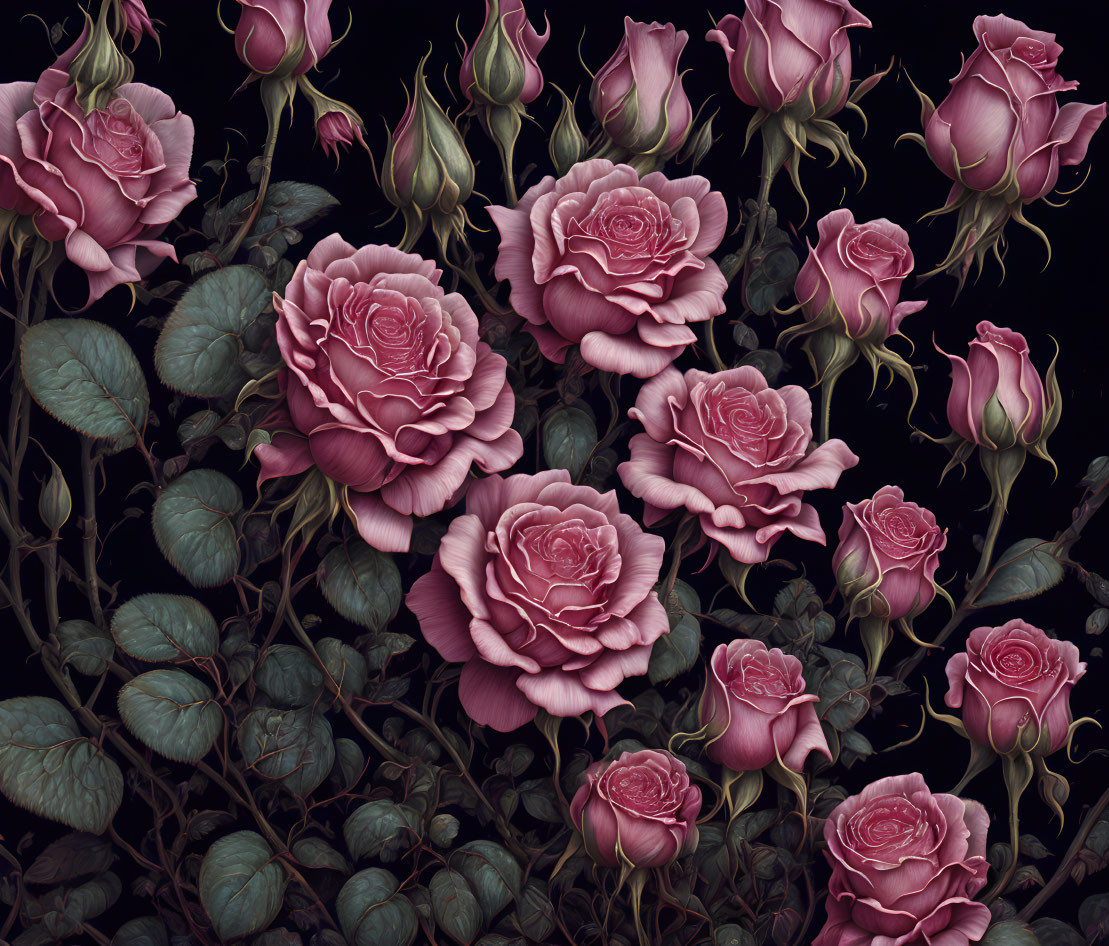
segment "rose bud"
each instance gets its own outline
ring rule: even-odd
[[[989,817],[981,804],[949,794],[932,794],[919,772],[880,779],[837,805],[823,827],[832,874],[826,903],[827,921],[812,946],[885,943],[966,946],[981,939],[992,919],[989,907],[972,899],[986,885],[988,865],[985,855]]]
[[[562,110],[551,133],[549,144],[549,154],[559,176],[564,177],[575,164],[584,159],[587,148],[587,141],[576,119],[574,102],[559,88],[562,99]]]
[[[594,114],[612,143],[621,151],[621,157],[641,157],[642,170],[653,170],[681,149],[690,131],[693,116],[691,104],[683,88],[678,66],[680,55],[688,40],[687,31],[677,31],[672,23],[642,23],[625,16],[625,34],[614,54],[597,73],[592,84],[590,102]]]
[[[160,40],[152,20],[148,13],[142,0],[113,0],[113,6],[115,33],[118,40],[124,33],[128,34],[133,43],[132,52],[137,48],[144,34],[150,36],[160,47]]]
[[[571,819],[582,835],[586,850],[594,861],[602,866],[615,867],[630,863],[635,868],[663,867],[696,848],[698,836],[696,821],[701,805],[701,790],[691,783],[684,764],[669,753],[646,749],[636,752],[623,752],[617,760],[596,762],[585,771],[585,781],[577,791],[571,803]]]
[[[528,104],[538,96],[544,86],[543,77],[537,63],[537,56],[546,44],[550,34],[549,21],[544,34],[538,34],[528,21],[522,0],[486,0],[486,17],[482,30],[473,46],[466,51],[460,72],[459,82],[462,93],[470,101],[492,106],[509,106],[517,103]]]
[[[718,646],[713,652],[699,712],[706,739],[705,751],[712,760],[735,771],[755,771],[780,760],[787,769],[800,772],[809,753],[816,750],[831,759],[827,743],[814,709],[818,696],[806,692],[800,659],[753,639],[740,639]]]
[[[1051,755],[1068,744],[1072,719],[1069,701],[1073,685],[1085,674],[1086,664],[1080,661],[1078,647],[1068,641],[1049,638],[1043,631],[1016,618],[999,627],[980,627],[970,632],[965,651],[951,657],[946,666],[949,688],[944,700],[948,707],[962,708],[962,722],[971,741],[1003,755],[1017,749],[1043,756]]]
[[[298,76],[316,67],[329,50],[332,42],[332,32],[328,17],[331,0],[238,0],[242,9],[234,32],[236,52],[244,64],[256,73],[278,77]]]
[[[360,117],[351,107],[318,91],[305,77],[301,76],[298,80],[299,87],[308,98],[313,108],[317,138],[326,155],[333,153],[338,163],[340,148],[348,148],[356,138],[360,145],[369,153],[369,148],[364,139],[365,126]]]
[[[410,250],[423,231],[429,214],[434,218],[466,218],[462,205],[471,196],[475,178],[475,168],[459,132],[427,88],[423,69],[430,52],[419,63],[414,82],[414,94],[405,112],[390,138],[383,164],[382,185],[385,198],[402,212],[406,225],[405,236],[398,248]]]
[[[95,24],[89,15],[85,13],[86,24],[79,38],[63,58],[75,53],[67,69],[76,89],[76,101],[87,117],[94,111],[106,109],[120,86],[130,83],[134,74],[134,68],[129,58],[117,45],[108,24],[109,3],[103,3]]]

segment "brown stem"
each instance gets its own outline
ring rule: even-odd
[[[280,114],[269,120],[267,136],[262,157],[262,168],[256,197],[252,204],[248,216],[229,242],[217,253],[217,258],[221,265],[225,265],[232,260],[244,240],[250,233],[259,215],[269,186],[280,122]]]
[[[94,623],[102,629],[106,627],[105,618],[100,600],[97,567],[96,473],[96,467],[93,462],[92,453],[92,443],[89,438],[81,436],[81,465],[84,509],[83,556],[86,591],[92,613]]]

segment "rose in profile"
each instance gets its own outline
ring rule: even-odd
[[[486,13],[483,28],[475,42],[465,53],[459,76],[459,87],[468,100],[494,106],[507,106],[517,102],[526,105],[535,99],[543,89],[544,81],[536,59],[549,39],[550,29],[539,35],[529,21],[522,0],[486,0]]]
[[[522,439],[511,427],[515,399],[506,379],[506,361],[478,339],[478,319],[460,294],[445,292],[438,282],[442,272],[431,262],[388,246],[369,245],[357,249],[335,234],[320,242],[298,266],[282,297],[275,296],[278,344],[286,365],[278,377],[288,405],[286,423],[272,422],[272,442],[256,449],[261,465],[259,480],[300,473],[314,466],[341,487],[344,505],[365,541],[384,551],[407,551],[412,528],[411,515],[428,516],[445,508],[464,484],[473,461],[488,473],[509,468],[522,454]]]
[[[157,238],[197,194],[189,175],[193,146],[193,124],[163,92],[139,82],[120,85],[106,107],[86,113],[76,102],[76,89],[66,71],[79,50],[77,43],[42,74],[37,83],[17,82],[0,86],[0,207],[33,217],[36,230],[46,240],[63,243],[67,257],[88,275],[90,304],[116,285],[141,280],[164,258],[177,259],[172,244]]]
[[[653,376],[680,355],[696,337],[687,323],[704,321],[725,311],[723,296],[728,282],[708,255],[718,246],[728,224],[726,203],[705,178],[694,175],[671,181],[658,171],[641,178],[632,167],[596,158],[576,165],[562,178],[546,177],[526,192],[515,209],[494,206],[488,209],[502,237],[495,275],[511,284],[510,302],[547,358],[563,364],[569,347],[579,344],[582,358],[595,368],[644,378]]]
[[[678,64],[681,53],[689,39],[686,31],[677,31],[673,24],[637,22],[625,16],[625,34],[614,54],[596,74],[592,86],[590,100],[593,113],[611,141],[629,155],[649,155],[661,162],[678,152],[688,136],[693,118],[692,107],[684,90]]]
[[[634,752],[623,752],[616,760],[596,762],[586,770],[584,778],[571,803],[571,819],[582,835],[586,851],[597,864],[618,868],[627,862],[637,868],[663,867],[696,848],[698,837],[696,822],[702,799],[700,789],[691,783],[684,764],[669,753],[647,749]]]
[[[705,751],[712,760],[735,771],[755,771],[780,760],[787,769],[800,772],[810,751],[818,751],[830,759],[830,752],[814,708],[818,695],[806,693],[801,661],[777,648],[769,649],[757,639],[738,639],[726,644],[720,644],[713,652],[699,712],[701,725],[705,728]]]
[[[1078,647],[1068,641],[1049,638],[1042,630],[1016,618],[998,627],[980,627],[970,632],[965,651],[951,657],[946,666],[949,689],[944,700],[949,707],[962,709],[963,724],[972,741],[1004,755],[1016,748],[1044,756],[1054,753],[1067,744],[1072,717],[1069,701],[1074,684],[1085,674],[1086,664],[1080,661]]]
[[[625,702],[615,690],[625,677],[646,674],[653,643],[670,629],[666,612],[653,589],[658,580],[665,544],[661,537],[645,534],[632,518],[619,511],[615,492],[600,493],[589,487],[572,485],[567,470],[549,470],[536,475],[492,476],[473,483],[466,496],[466,514],[453,518],[429,573],[416,580],[406,601],[419,620],[423,635],[445,660],[464,662],[458,689],[463,708],[473,721],[507,733],[533,719],[540,707],[555,716],[574,716],[589,711],[600,715]]]
[[[331,0],[238,0],[241,10],[235,30],[235,49],[241,61],[257,74],[284,77],[301,75],[316,67],[330,49],[332,36],[328,15]]]
[[[835,487],[842,472],[859,461],[843,441],[832,440],[818,446],[812,444],[811,401],[805,389],[791,384],[774,390],[755,367],[743,366],[712,374],[693,368],[683,374],[671,366],[643,386],[628,416],[641,422],[646,431],[631,438],[631,459],[619,466],[619,475],[626,488],[645,502],[644,521],[648,526],[662,519],[670,510],[681,508],[698,517],[703,534],[721,543],[738,562],[755,563],[766,561],[771,548],[785,532],[822,544],[826,541],[815,508],[802,500],[806,490]]]
[[[966,945],[981,939],[992,919],[989,907],[972,899],[987,882],[986,844],[989,819],[981,804],[952,795],[931,793],[919,772],[880,779],[836,806],[825,823],[826,856],[833,870],[826,902],[827,920],[813,946],[844,946],[871,943]]]
[[[938,592],[934,576],[939,564],[939,556],[947,541],[946,529],[941,531],[932,512],[906,499],[900,487],[884,486],[870,499],[844,505],[839,541],[832,563],[840,591],[854,615],[869,616],[888,620],[911,619],[926,609]]]
[[[736,95],[745,103],[772,113],[805,99],[821,117],[830,117],[842,109],[850,93],[851,55],[847,29],[856,26],[870,27],[872,23],[846,0],[746,0],[743,19],[731,14],[724,16],[705,38],[722,46],[727,57],[731,84]]]

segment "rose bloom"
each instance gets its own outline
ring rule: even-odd
[[[654,154],[663,159],[675,154],[681,147],[689,133],[693,117],[692,107],[682,85],[682,78],[678,68],[679,57],[688,40],[688,32],[676,30],[673,24],[635,22],[631,17],[624,17],[625,33],[615,53],[596,74],[591,91],[591,108],[605,132],[615,144],[633,154]]]
[[[67,257],[87,274],[90,304],[115,286],[144,278],[166,257],[177,260],[172,244],[157,239],[197,193],[188,176],[193,147],[193,124],[163,92],[138,82],[120,86],[107,106],[85,115],[67,71],[83,40],[79,41],[42,74],[37,83],[17,82],[0,85],[0,207],[33,217],[35,227],[44,239],[64,243]]]
[[[628,416],[641,422],[645,430],[630,441],[631,458],[617,469],[626,488],[645,502],[644,521],[650,526],[678,507],[698,516],[703,534],[721,543],[738,562],[753,563],[765,561],[773,544],[787,531],[803,539],[824,544],[825,538],[815,509],[801,499],[806,490],[835,487],[842,472],[859,461],[842,440],[834,439],[816,447],[812,444],[811,401],[806,390],[793,384],[773,390],[755,367],[744,366],[712,374],[694,368],[683,374],[671,366],[643,386]]]
[[[1040,629],[1015,618],[999,627],[979,627],[970,633],[965,652],[956,654],[947,662],[948,691],[944,700],[950,708],[962,707],[963,723],[972,741],[1003,754],[1018,746],[1047,756],[1066,745],[1072,717],[1069,700],[1073,685],[1085,674],[1086,664],[1080,661],[1078,648],[1070,641],[1051,639]]]
[[[482,31],[474,45],[467,49],[460,71],[459,87],[468,100],[483,100],[490,104],[508,105],[515,101],[527,105],[542,92],[544,81],[536,59],[550,37],[550,27],[540,35],[529,22],[522,0],[499,0],[497,16],[491,22],[490,15],[494,9],[491,0],[486,0],[486,15]],[[507,55],[515,58],[516,68],[506,68],[504,59]],[[479,83],[475,75],[475,54],[483,74]]]
[[[870,499],[844,505],[843,520],[839,530],[839,544],[833,556],[832,565],[841,593],[852,606],[852,610],[891,620],[915,617],[930,604],[936,593],[934,578],[939,562],[939,554],[947,544],[946,530],[939,529],[933,513],[915,503],[905,501],[903,491],[897,486],[884,486]]]
[[[1049,411],[1043,383],[1030,358],[1027,342],[1020,333],[983,321],[977,324],[978,338],[970,343],[967,360],[950,355],[952,384],[947,404],[947,417],[954,431],[966,440],[989,449],[1004,448],[1015,444],[1000,441],[1005,437],[1015,437],[1017,442],[1030,445],[1040,440]],[[1013,428],[1010,432],[1002,419],[999,425],[987,416],[987,405],[994,398]]]
[[[772,113],[806,97],[811,86],[813,104],[821,117],[828,117],[843,109],[850,91],[851,65],[850,45],[846,29],[857,26],[871,27],[871,21],[844,0],[746,0],[743,18],[728,14],[706,36],[707,40],[721,45],[727,57],[731,83],[735,94],[745,103]]]
[[[809,753],[814,750],[832,758],[814,708],[819,696],[806,692],[800,659],[753,639],[739,639],[717,646],[710,659],[708,676],[700,707],[700,722],[706,728],[706,752],[713,761],[736,771],[756,771],[780,759],[786,768],[800,773]]]
[[[332,35],[328,14],[331,0],[238,0],[242,11],[235,29],[235,49],[242,62],[255,72],[263,75],[296,76],[315,68],[331,47]]]
[[[1091,137],[1106,116],[1106,105],[1071,103],[1058,107],[1056,93],[1073,90],[1079,83],[1065,80],[1055,71],[1062,48],[1051,33],[1031,29],[1022,22],[1000,15],[976,17],[973,29],[980,46],[966,59],[959,74],[951,82],[952,90],[925,123],[925,138],[928,152],[939,169],[958,184],[977,191],[988,191],[1028,202],[1048,194],[1056,185],[1060,166],[1082,162]]]
[[[604,866],[617,867],[626,861],[638,868],[664,867],[681,855],[692,852],[697,847],[698,833],[696,822],[702,799],[700,788],[691,784],[684,763],[666,752],[645,749],[637,752],[623,752],[618,759],[609,762],[599,761],[590,766],[584,774],[585,781],[576,792],[571,804],[571,819],[582,835],[586,850],[595,862]]]
[[[965,946],[982,938],[992,918],[988,907],[971,899],[987,882],[986,840],[990,820],[981,804],[947,794],[932,794],[919,772],[880,779],[836,806],[825,823],[826,856],[833,869],[826,905],[828,920],[812,946],[860,946],[879,943],[903,946]]]
[[[815,249],[810,245],[808,258],[798,274],[794,291],[810,321],[824,313],[830,303],[842,318],[842,329],[849,337],[881,343],[897,331],[902,318],[925,307],[926,301],[898,301],[902,283],[913,270],[914,260],[906,230],[884,218],[857,224],[850,209],[832,211],[818,222],[819,239]]]
[[[645,534],[632,518],[619,512],[615,492],[600,493],[589,487],[572,485],[567,470],[551,470],[532,476],[489,477],[475,482],[466,495],[466,514],[453,519],[428,573],[415,582],[406,601],[419,620],[424,637],[447,660],[464,662],[458,689],[463,708],[474,721],[506,733],[532,720],[540,707],[555,716],[575,716],[590,710],[600,715],[625,702],[614,690],[625,677],[646,674],[653,643],[670,629],[666,613],[653,588],[659,577],[665,544],[661,537]]]
[[[363,539],[383,551],[406,551],[412,530],[410,515],[428,516],[445,508],[465,482],[473,461],[488,473],[509,468],[522,454],[522,439],[511,427],[515,398],[506,378],[506,361],[478,339],[478,319],[460,294],[444,292],[438,283],[442,272],[431,262],[388,246],[371,245],[356,249],[335,233],[318,244],[298,266],[282,298],[275,295],[278,345],[286,364],[278,377],[287,402],[288,425],[255,451],[261,463],[260,482],[274,476],[295,475],[313,466],[345,488],[346,503]]]
[[[560,180],[548,176],[525,192],[517,208],[489,207],[502,238],[495,270],[498,279],[509,280],[511,305],[525,320],[545,357],[563,364],[568,347],[579,343],[582,358],[595,368],[644,378],[656,375],[697,338],[686,323],[703,321],[726,311],[722,298],[728,284],[715,262],[707,258],[723,237],[727,222],[726,200],[702,177],[693,175],[672,181],[657,171],[641,179],[632,167],[596,159],[577,164]]]

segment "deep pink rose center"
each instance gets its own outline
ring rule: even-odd
[[[125,175],[137,174],[143,169],[144,149],[143,135],[138,118],[127,100],[117,98],[108,104],[107,108],[93,111],[88,117],[86,123],[89,135],[85,152],[113,171]]]
[[[769,441],[777,434],[778,418],[771,404],[747,389],[737,388],[726,389],[722,383],[706,393],[703,404],[701,421],[705,432],[725,443],[745,459],[757,465],[767,460]]]
[[[757,662],[741,662],[737,665],[729,667],[728,688],[737,697],[750,696],[789,697],[795,695],[795,688],[785,672],[769,663]]]
[[[896,554],[916,545],[921,537],[921,533],[925,531],[910,510],[902,508],[887,508],[878,512],[875,518],[877,530],[873,535],[873,540],[880,550],[889,554]]]
[[[877,231],[863,227],[855,227],[853,233],[849,238],[847,245],[849,258],[859,267],[870,274],[881,277],[899,275],[903,270],[907,249],[895,240]]]
[[[1044,655],[1030,642],[1010,640],[1000,645],[990,656],[992,665],[999,675],[1012,682],[1029,682],[1058,673],[1058,666],[1047,667]]]
[[[1045,44],[1041,41],[1026,37],[1021,37],[1009,48],[1012,56],[1033,65],[1045,64],[1047,60],[1047,52]]]
[[[666,254],[673,243],[681,237],[685,227],[681,221],[673,217],[668,206],[649,190],[637,187],[608,192],[600,196],[593,208],[582,220],[571,220],[569,234],[594,238],[604,244],[609,258],[614,260],[653,258]]]
[[[580,523],[559,523],[551,525],[538,525],[526,527],[521,531],[521,546],[529,566],[539,577],[579,580],[595,577],[598,573],[606,551],[596,529],[589,529]]]
[[[426,372],[429,367],[429,341],[425,333],[427,318],[418,301],[391,290],[382,289],[366,283],[357,283],[350,287],[349,293],[339,306],[337,331],[352,347],[386,373],[396,375]]]
[[[678,807],[670,784],[661,777],[660,773],[647,766],[626,766],[609,772],[606,776],[606,796],[613,802],[638,814],[655,817],[672,815]]]
[[[884,855],[890,852],[919,848],[932,832],[927,814],[903,796],[886,796],[875,800],[852,816],[847,824],[853,839],[855,849],[863,853]]]

